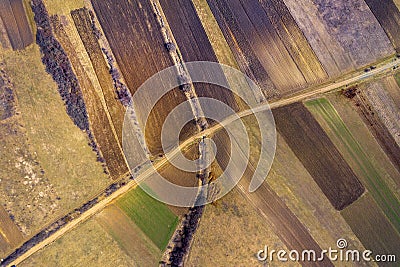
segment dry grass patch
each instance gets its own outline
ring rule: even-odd
[[[103,172],[101,164],[96,161],[96,155],[88,145],[88,140],[86,134],[77,128],[67,114],[62,100],[57,90],[56,84],[46,72],[42,64],[38,47],[34,45],[21,52],[9,52],[2,55],[6,64],[6,68],[14,83],[16,95],[21,116],[21,120],[17,127],[22,128],[20,131],[25,133],[21,137],[29,149],[30,153],[22,152],[23,162],[25,155],[32,158],[32,166],[38,166],[33,172],[37,178],[44,177],[43,179],[48,181],[49,190],[48,194],[58,199],[55,206],[38,206],[45,209],[56,208],[57,211],[40,219],[27,220],[26,233],[33,233],[39,230],[46,224],[73,208],[79,205],[103,188],[108,184],[109,178]],[[21,209],[12,211],[17,219],[25,218],[30,213],[25,210],[31,201],[27,199],[21,203]],[[17,162],[19,156],[11,152],[6,154],[10,157],[10,162]],[[15,170],[8,173],[8,177],[21,177],[20,171]],[[12,194],[25,195],[26,191],[22,189]],[[16,149],[15,144],[10,138],[10,149]]]
[[[20,264],[21,267],[36,266],[82,266],[95,267],[99,266],[110,267],[115,267],[138,266],[133,259],[128,256],[119,246],[117,241],[115,241],[111,235],[107,233],[99,223],[95,220],[91,219],[44,248],[39,251]]]

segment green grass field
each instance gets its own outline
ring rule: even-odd
[[[120,207],[130,218],[156,245],[160,250],[164,250],[178,223],[178,217],[170,211],[170,209],[164,204],[154,199],[145,192],[139,187],[137,187],[127,193],[117,201],[116,205]]]
[[[394,76],[396,80],[396,81],[400,88],[400,73],[396,73]]]
[[[321,99],[312,100],[305,103],[306,107],[310,110],[317,119],[322,118],[328,126],[330,131],[332,131],[345,148],[347,153],[351,156],[358,166],[360,173],[357,173],[359,177],[394,227],[400,232],[400,203],[388,186],[385,182],[381,174],[373,164],[367,154],[362,148],[347,127],[335,109],[328,100],[324,98],[319,98]]]

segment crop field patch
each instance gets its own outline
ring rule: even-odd
[[[31,29],[25,12],[24,5],[22,0],[0,0],[0,17],[5,27],[7,32],[8,38],[13,49],[16,50],[22,49],[24,48],[33,42],[33,37]]]
[[[384,31],[364,1],[360,0],[349,1],[345,0],[304,0],[300,6],[296,0],[283,0],[300,28],[323,65],[329,76],[334,77],[378,60],[383,57],[387,56],[394,53],[394,49]]]
[[[337,210],[341,210],[352,203],[364,192],[364,188],[362,184],[331,141],[321,127],[302,103],[297,103],[272,110],[274,115],[278,132],[282,135],[292,150],[309,172],[331,203]]]
[[[114,127],[120,143],[122,145],[122,130],[125,113],[125,109],[121,103],[117,98],[117,96],[110,73],[101,48],[93,31],[91,19],[88,10],[84,8],[70,12],[77,30],[92,64],[102,90]]]
[[[373,255],[380,254],[395,254],[400,255],[400,235],[394,228],[387,219],[384,214],[375,202],[371,195],[367,193],[364,195],[354,203],[342,211],[341,213],[353,231],[363,244],[365,248],[373,251]]]
[[[171,1],[165,0],[161,0],[160,3],[181,53],[185,62],[198,61],[203,61],[218,62],[217,58],[194,7],[192,1],[188,0]],[[213,84],[195,83],[194,85],[196,92],[199,97],[206,97],[218,100],[228,105],[234,110],[238,110],[233,94],[230,91]],[[213,75],[213,73],[209,73],[205,69],[202,77],[209,77]],[[203,107],[204,109],[208,107]]]
[[[259,264],[251,252],[260,250],[266,244],[270,244],[283,249],[287,249],[285,245],[275,233],[270,224],[266,222],[264,217],[255,209],[247,199],[243,197],[238,188],[235,188],[221,199],[211,205],[206,206],[199,227],[196,232],[186,265],[191,266],[204,266],[208,267],[221,266],[251,266]],[[204,255],[213,255],[213,257],[204,257]],[[300,264],[296,264],[293,266],[300,266]]]
[[[397,145],[400,146],[400,106],[397,106],[394,100],[388,92],[384,83],[380,81],[378,82],[373,82],[369,84],[364,87],[365,89],[360,92],[370,104],[373,110],[378,116],[389,132],[393,137]]]
[[[237,186],[240,190],[240,192],[244,198],[248,200],[262,215],[267,223],[271,226],[279,238],[290,250],[295,249],[299,251],[306,249],[314,249],[316,252],[321,251],[321,248],[311,235],[309,231],[298,218],[289,208],[285,203],[276,193],[267,182],[262,183],[260,187],[255,191],[250,193],[249,190],[250,181],[255,169],[253,165],[254,163],[250,161],[242,177]],[[333,266],[331,262],[327,259],[324,259],[324,261],[319,263],[318,266]],[[244,152],[240,151],[237,151],[239,159],[245,160],[248,162]],[[224,160],[220,160],[221,169],[223,170],[226,163]],[[224,133],[219,131],[219,138],[224,140]]]
[[[359,176],[364,185],[367,189],[369,193],[374,199],[385,215],[397,230],[400,232],[400,202],[393,193],[383,178],[380,171],[375,167],[369,158],[366,153],[353,136],[340,117],[334,108],[327,99],[324,98],[310,101],[305,104],[313,113],[322,117],[329,126],[330,130],[338,137],[348,153],[352,156],[349,157],[355,160],[360,171]]]
[[[332,205],[309,173],[289,147],[282,137],[278,133],[277,140],[277,144],[274,162],[265,182],[269,185],[309,231],[311,235],[321,248],[325,248],[331,246],[335,243],[338,237],[344,238],[349,241],[351,240],[351,246],[355,249],[362,249],[362,246],[353,233],[346,222]]]
[[[170,238],[178,223],[178,217],[172,213],[166,205],[156,200],[150,196],[139,187],[137,187],[127,193],[119,199],[117,200],[116,205],[123,210],[132,221],[149,237],[160,250],[164,250],[168,243]]]
[[[93,131],[93,134],[97,144],[106,162],[106,164],[112,178],[116,179],[128,172],[128,168],[123,157],[122,151],[118,145],[118,140],[114,134],[105,110],[101,102],[99,97],[78,58],[76,52],[63,27],[58,17],[53,16],[52,19],[53,27],[56,35],[69,57],[76,73],[79,82],[81,86],[82,92],[89,118],[90,126]]]
[[[352,133],[356,140],[367,154],[372,164],[377,168],[385,182],[400,201],[400,173],[394,165],[373,134],[370,128],[370,125],[367,125],[351,99],[344,97],[342,92],[337,92],[325,96],[333,106],[351,133]],[[357,165],[355,159],[352,158],[348,152],[346,156],[347,151],[333,132],[326,130],[328,128],[326,122],[325,125],[317,115],[316,118],[324,128],[331,139],[342,153],[346,160],[352,168],[357,174]]]
[[[106,230],[126,253],[128,255],[140,266],[152,265],[156,265],[161,257],[161,252],[151,240],[141,231],[121,209],[114,205],[110,205],[95,217],[96,221]]]
[[[370,9],[385,31],[397,52],[400,52],[400,11],[392,0],[381,1],[377,0],[365,0],[366,4],[368,5]]]
[[[400,146],[396,142],[396,140],[387,127],[387,123],[399,123],[395,121],[388,121],[384,122],[380,117],[379,112],[388,108],[392,108],[392,105],[386,105],[378,107],[373,106],[364,92],[365,87],[370,85],[364,85],[361,89],[355,96],[352,100],[355,106],[357,111],[360,115],[364,121],[366,125],[368,125],[370,130],[385,152],[392,162],[395,167],[400,171]],[[374,87],[376,86],[380,87],[379,84],[375,84]],[[375,109],[377,108],[381,111]]]
[[[143,82],[158,72],[173,65],[173,63],[164,45],[160,30],[149,1],[137,0],[133,1],[123,0],[115,1],[117,0],[97,1],[93,0],[92,4],[104,32],[110,45],[119,67],[130,91],[133,95]],[[145,121],[144,115],[140,112],[153,105],[151,100],[152,96],[152,92],[145,92],[149,95],[133,103],[138,117],[139,123],[144,130],[147,145],[151,153],[155,155],[163,152],[161,144],[161,126],[172,109],[187,99],[179,88],[175,88],[162,97],[153,108],[149,118]],[[187,134],[193,133],[196,129],[194,126]],[[172,121],[180,121],[178,117]],[[179,116],[176,112],[174,116]]]
[[[389,94],[393,101],[395,105],[396,106],[400,108],[400,73],[395,74],[397,75],[385,77],[381,80],[387,93]]]
[[[277,235],[290,250],[296,249],[294,250],[301,251],[307,249],[311,249],[315,250],[317,254],[321,252],[321,248],[316,242],[306,228],[272,189],[272,188],[264,182],[254,193],[249,193],[248,190],[250,184],[250,180],[248,176],[245,176],[238,184],[239,187],[243,196],[248,199],[257,210],[264,216],[266,221],[271,224],[274,231]],[[325,258],[323,261],[316,263],[316,266],[333,266],[329,259]]]
[[[277,0],[272,2],[262,1],[254,1],[246,2],[239,0],[233,1],[207,1],[228,43],[231,48],[240,67],[249,77],[254,78],[263,90],[266,97],[270,98],[293,92],[302,88],[308,83],[314,83],[326,77],[325,73],[314,53],[283,3]]]

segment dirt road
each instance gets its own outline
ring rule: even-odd
[[[228,117],[220,123],[208,129],[193,136],[180,144],[180,146],[172,150],[160,160],[154,163],[153,167],[149,167],[139,174],[136,180],[130,182],[99,202],[94,206],[72,221],[55,233],[43,241],[34,246],[25,253],[21,255],[15,260],[7,266],[17,265],[42,248],[48,245],[62,236],[67,232],[73,229],[78,225],[98,213],[114,200],[136,186],[141,181],[152,175],[154,173],[168,163],[168,159],[173,159],[178,153],[181,150],[205,136],[209,136],[218,131],[224,126],[229,124],[236,120],[239,116],[241,118],[255,113],[301,101],[321,94],[336,90],[344,86],[357,82],[361,82],[367,79],[380,75],[389,70],[400,65],[400,59],[391,59],[391,60],[383,64],[368,72],[361,72],[355,73],[350,77],[344,78],[308,91],[303,91],[303,93],[269,103],[262,103],[252,109],[240,112],[235,116]]]

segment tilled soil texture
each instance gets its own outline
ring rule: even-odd
[[[189,0],[183,0],[175,1],[161,0],[160,3],[181,53],[185,62],[198,61],[205,61],[218,62],[217,58],[215,54],[197,14],[192,2]],[[196,92],[199,97],[207,97],[216,99],[226,104],[237,112],[238,108],[233,95],[230,91],[216,85],[201,83],[196,83],[194,84]],[[208,78],[214,74],[203,70],[202,77]],[[208,107],[203,106],[203,110]]]
[[[117,135],[120,143],[122,144],[122,130],[125,113],[125,109],[118,99],[109,70],[102,51],[97,39],[96,34],[94,31],[89,11],[86,9],[79,9],[71,12],[71,14],[80,37],[84,45],[96,74],[98,80],[100,84],[107,106],[108,112],[109,112]]]
[[[384,83],[380,82],[374,82],[368,85],[367,85],[365,90],[361,90],[361,92],[365,97],[371,105],[379,117],[382,122],[386,127],[395,140],[397,146],[400,146],[400,106],[396,105],[395,101],[387,91]]]
[[[102,104],[99,96],[79,60],[72,44],[65,32],[58,16],[52,16],[52,25],[57,38],[64,48],[76,73],[81,89],[89,119],[90,127],[93,133],[96,143],[100,150],[112,178],[116,179],[128,172],[128,168],[125,162],[121,149],[118,145],[117,137],[114,134],[105,110]]]
[[[140,229],[117,205],[110,205],[95,217],[95,219],[102,227],[105,231],[109,233],[118,244],[119,249],[120,248],[138,264],[142,266],[150,265],[155,266],[161,258],[161,252],[156,246]]]
[[[341,74],[374,62],[381,58],[394,53],[394,50],[389,40],[381,26],[363,0],[356,0],[352,1],[342,0],[306,0],[301,2],[301,4],[294,0],[283,0],[321,62],[330,77],[335,77]]]
[[[24,49],[27,46],[33,42],[33,35],[27,18],[22,0],[0,0],[0,18],[4,25],[11,45],[14,50]]]
[[[331,203],[337,210],[341,210],[352,203],[361,196],[365,189],[347,163],[315,119],[302,103],[296,103],[273,110],[277,129],[289,145],[292,150],[309,172]]]
[[[387,183],[391,180],[384,179],[385,173],[374,165],[373,160],[369,157],[365,151],[371,156],[373,152],[369,150],[364,150],[356,140],[334,108],[326,99],[318,99],[306,103],[306,105],[314,115],[343,156],[348,164],[359,178],[365,187],[380,207],[386,216],[396,229],[400,230],[399,217],[400,219],[400,203],[395,194],[397,187]],[[355,132],[355,136],[359,137],[362,133]],[[331,135],[332,130],[336,136]],[[337,136],[340,140],[338,143]],[[330,125],[327,128],[326,124]],[[319,117],[322,116],[323,120]]]
[[[239,182],[238,186],[241,190],[242,195],[250,201],[272,226],[276,234],[284,243],[288,249],[293,250],[301,251],[310,249],[315,251],[317,255],[321,255],[321,248],[311,235],[308,230],[300,221],[296,216],[265,181],[255,192],[251,193],[247,192],[249,187],[251,175],[245,174],[243,179]],[[332,262],[326,257],[321,261],[317,262],[309,261],[301,261],[302,266],[333,266]],[[253,172],[250,166],[249,173]]]
[[[386,124],[391,123],[395,124],[399,122],[393,121],[383,121],[380,115],[380,113],[384,114],[382,108],[391,110],[389,109],[393,107],[393,105],[388,105],[387,103],[380,107],[374,106],[370,101],[363,89],[368,89],[368,85],[369,86],[373,86],[372,89],[373,90],[379,89],[381,92],[380,85],[375,83],[376,84],[365,85],[367,87],[357,91],[356,95],[352,99],[357,108],[358,112],[366,124],[368,125],[371,132],[379,143],[382,148],[390,159],[395,167],[400,171],[400,147],[396,142],[396,138],[387,128]],[[395,109],[390,111],[388,114],[392,113],[397,116],[396,106],[394,106]],[[372,91],[370,93],[374,94],[378,92]],[[376,98],[380,103],[379,98]],[[380,108],[382,110],[376,110]],[[377,86],[377,88],[373,87]]]
[[[377,0],[364,0],[377,19],[385,31],[397,52],[400,52],[400,11],[392,0],[381,1]]]
[[[313,51],[284,4],[281,0],[267,1],[249,1],[235,0],[233,1],[208,1],[211,9],[242,71],[252,78],[256,80],[267,98],[271,98],[295,92],[309,84],[317,83],[327,77],[324,70]]]
[[[173,63],[166,50],[163,43],[162,35],[152,9],[150,1],[107,0],[105,1],[92,1],[93,6],[101,25],[110,45],[123,76],[132,94],[149,78],[153,75],[162,70],[173,65]],[[145,131],[145,136],[148,148],[153,155],[163,153],[161,142],[161,131],[163,123],[170,112],[175,107],[186,100],[185,96],[178,88],[174,88],[166,94],[155,104],[151,102],[152,94],[151,90],[145,93],[149,96],[133,102],[140,125]],[[150,106],[154,106],[146,123],[144,116],[143,111]],[[196,129],[193,124],[193,128],[186,132],[189,137]],[[180,121],[178,117],[172,121]],[[174,113],[176,117],[181,115]]]
[[[239,155],[237,159],[248,163],[243,175],[237,186],[240,190],[241,195],[250,202],[263,217],[266,224],[271,226],[274,232],[285,245],[288,249],[301,251],[305,249],[311,249],[315,250],[317,255],[321,252],[321,248],[310,233],[307,228],[289,208],[281,198],[277,194],[265,180],[255,192],[249,192],[249,185],[255,171],[256,162],[252,162],[252,159],[248,160],[248,158],[244,151],[235,151]],[[231,160],[228,151],[223,151],[224,148],[228,147],[229,138],[224,131],[219,131],[213,138],[217,145],[217,153],[216,158],[222,170],[225,170],[229,160]],[[330,260],[326,259],[321,262],[300,262],[305,266],[333,266]],[[228,175],[238,175],[240,170],[231,170],[226,174]]]
[[[389,255],[391,254],[400,255],[400,234],[394,229],[392,224],[388,221],[386,217],[374,200],[368,193],[354,203],[342,211],[341,213],[353,231],[363,244],[365,248],[373,251],[373,255],[380,254],[385,254]],[[397,266],[389,263],[384,266]]]

